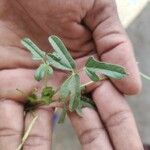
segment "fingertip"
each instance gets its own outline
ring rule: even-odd
[[[140,94],[140,93],[142,90],[142,84],[140,79],[136,80],[135,80],[131,83],[130,84],[129,90],[127,87],[126,90],[127,91],[124,91],[125,94],[130,95],[136,95]]]
[[[122,93],[128,95],[135,95],[140,93],[142,89],[142,84],[139,72],[139,70],[135,57],[134,53],[133,48],[128,38],[126,41],[116,47],[106,52],[101,55],[101,60],[107,62],[123,66],[126,70],[128,74],[128,76],[120,80],[112,79],[111,80],[118,90]]]
[[[112,80],[112,81],[117,88],[120,92],[126,95],[136,95],[140,94],[140,93],[142,90],[142,84],[141,79],[139,75],[134,75],[133,77],[133,75],[126,78],[121,80]]]

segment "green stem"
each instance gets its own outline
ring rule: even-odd
[[[150,77],[140,72],[140,75],[145,78],[145,79],[150,80]]]
[[[44,83],[45,87],[47,87],[48,81],[48,69],[47,67],[44,78]],[[47,65],[47,64],[46,63],[46,65]]]

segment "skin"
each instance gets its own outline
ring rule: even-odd
[[[83,108],[83,118],[79,118],[76,114],[72,113],[68,114],[74,128],[80,141],[83,150],[97,150],[101,149],[106,150],[126,150],[130,149],[135,150],[142,150],[143,148],[132,113],[125,99],[124,94],[130,95],[139,93],[141,89],[141,83],[137,64],[133,52],[132,46],[124,30],[119,21],[114,0],[89,0],[87,4],[87,0],[32,0],[28,1],[18,0],[1,0],[0,4],[0,76],[1,81],[0,88],[0,95],[1,99],[0,104],[0,146],[1,150],[15,150],[21,142],[22,134],[33,118],[31,114],[27,113],[25,117],[23,111],[23,103],[25,100],[23,96],[15,90],[17,88],[23,91],[27,96],[35,87],[39,88],[43,85],[34,81],[34,72],[39,63],[32,61],[30,53],[24,49],[20,42],[22,38],[27,37],[31,38],[37,45],[46,51],[50,51],[51,48],[47,40],[49,35],[55,34],[62,39],[74,58],[76,59],[79,69],[84,63],[89,55],[93,55],[103,61],[119,64],[126,68],[129,76],[122,80],[111,80],[103,81],[97,88],[92,91],[92,97],[99,111],[97,111],[87,108]],[[39,116],[37,121],[23,148],[25,150],[47,150],[51,149],[52,131],[51,119],[53,110],[49,108],[38,108],[35,113]],[[55,71],[54,76],[50,79],[49,83],[55,87],[59,86],[65,78],[66,74],[59,71]],[[81,71],[81,81],[85,83],[87,79]]]

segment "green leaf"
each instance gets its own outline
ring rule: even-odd
[[[79,93],[74,93],[76,94],[71,95],[71,98],[69,104],[70,111],[75,111],[77,109],[80,104],[80,97]]]
[[[55,92],[52,87],[45,87],[42,92],[42,97],[47,96],[53,97],[51,96],[53,96]]]
[[[63,109],[60,116],[58,123],[60,124],[64,123],[67,112],[67,110],[68,109],[64,108]]]
[[[47,75],[52,75],[53,73],[53,71],[52,66],[51,68],[48,64],[46,67],[47,67],[47,71],[46,69],[47,73],[46,71]]]
[[[26,46],[27,50],[29,50],[32,54],[33,61],[34,60],[43,60],[45,57],[46,53],[41,50],[28,38],[24,38],[21,42],[24,46],[25,48]]]
[[[33,91],[27,98],[28,103],[32,103],[33,104],[37,103],[37,97],[35,93]]]
[[[24,106],[25,113],[26,112],[33,111],[39,104],[38,98],[34,90],[27,98],[27,100]]]
[[[71,71],[73,70],[65,66],[61,60],[61,58],[57,56],[55,52],[51,53],[53,54],[48,54],[48,58],[47,63],[52,66],[58,69],[63,70]]]
[[[52,97],[54,96],[55,92],[52,87],[46,87],[42,90],[41,97],[42,102],[45,102],[43,103],[47,105],[50,104],[52,101]]]
[[[45,75],[46,70],[44,69],[46,69],[46,65],[45,64],[41,64],[37,70],[36,69],[35,75],[36,76],[34,76],[37,81],[40,81]]]
[[[71,88],[70,90],[70,83],[72,82],[71,79],[72,81],[72,76],[69,77],[69,78],[65,80],[63,84],[61,85],[60,92],[60,98],[64,101],[66,101],[66,98],[69,97],[71,92],[70,93]]]
[[[63,101],[67,100],[67,98],[70,98],[69,107],[71,111],[75,110],[78,107],[81,95],[80,83],[80,79],[78,74],[72,74],[62,85],[60,89],[60,91],[61,97]]]
[[[83,117],[82,107],[82,103],[80,99],[79,104],[78,106],[75,110],[78,115],[78,116]]]
[[[96,82],[100,80],[101,79],[97,76],[99,75],[95,75],[97,74],[91,71],[87,68],[85,68],[85,71],[86,73],[92,81]]]
[[[75,69],[75,62],[71,56],[67,49],[63,43],[58,37],[53,35],[54,36],[50,36],[49,39],[49,41],[55,51],[55,53],[53,53],[53,54],[48,57],[50,57],[49,59],[49,63],[55,67],[61,69],[61,67],[55,64],[54,63],[52,60],[55,60],[55,62],[59,62],[59,64],[63,66],[65,66],[63,67],[67,70],[71,70]],[[59,58],[59,61],[58,60]]]
[[[53,70],[49,65],[45,64],[41,64],[37,70],[36,69],[35,78],[38,82],[39,81],[44,78],[45,75],[51,75],[53,72]]]
[[[85,65],[87,70],[91,72],[97,74],[95,73],[100,73],[112,78],[119,79],[121,79],[127,76],[127,74],[125,70],[122,66],[112,64],[98,61],[96,60],[92,57],[90,57],[87,61],[86,65]]]
[[[37,81],[39,81],[43,79],[45,75],[51,75],[53,73],[53,69],[51,67],[46,64],[41,64],[37,70],[36,71],[34,76]]]

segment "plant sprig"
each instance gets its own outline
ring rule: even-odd
[[[95,104],[87,97],[84,95],[83,91],[83,87],[87,85],[89,83],[83,84],[85,85],[81,84],[80,79],[79,73],[78,73],[75,61],[72,57],[67,49],[63,43],[57,36],[53,35],[48,38],[48,39],[53,49],[53,53],[47,53],[43,51],[34,44],[30,39],[26,38],[22,39],[22,44],[31,52],[33,60],[37,60],[42,61],[40,65],[37,69],[35,75],[35,80],[39,81],[43,79],[44,85],[44,87],[41,92],[40,97],[35,93],[34,92],[29,95],[27,99],[28,99],[27,103],[26,104],[26,110],[34,110],[32,109],[36,107],[34,106],[44,105],[48,105],[54,102],[53,97],[54,96],[56,92],[51,85],[48,85],[48,80],[51,76],[53,74],[53,70],[54,68],[68,72],[69,72],[69,74],[67,78],[61,85],[57,91],[57,92],[61,93],[60,94],[59,102],[63,103],[64,105],[61,116],[60,117],[59,123],[63,123],[66,115],[68,111],[75,112],[79,115],[82,116],[82,108],[85,107],[95,108]],[[82,68],[90,79],[91,79],[91,82],[96,82],[104,79],[99,75],[104,75],[110,78],[119,79],[121,79],[127,76],[125,69],[121,66],[98,61],[93,58],[94,57],[89,57],[86,62],[84,67]]]

